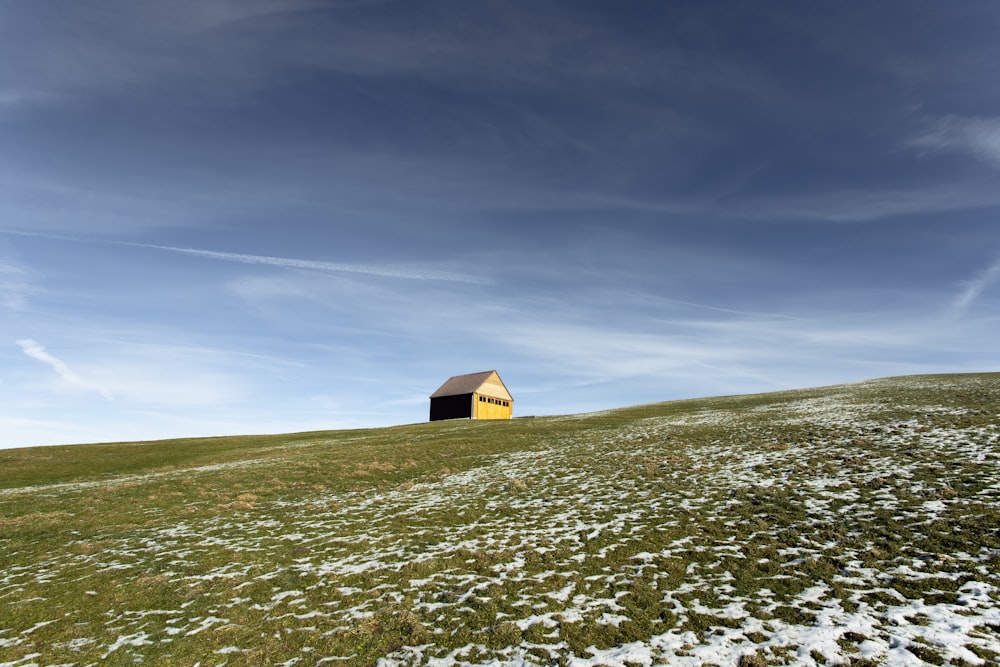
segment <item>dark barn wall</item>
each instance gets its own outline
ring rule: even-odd
[[[472,418],[472,394],[463,394],[465,395],[445,396],[431,399],[430,412],[430,421],[463,418]]]

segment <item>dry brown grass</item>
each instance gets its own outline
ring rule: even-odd
[[[246,510],[253,509],[256,505],[258,500],[258,496],[252,493],[242,493],[232,502],[222,505],[225,509]]]
[[[750,654],[745,654],[741,656],[738,663],[738,667],[766,667],[770,664],[765,656],[760,651]]]
[[[535,484],[530,478],[508,478],[504,483],[503,487],[504,491],[513,493],[526,491]]]
[[[73,516],[71,513],[63,511],[56,511],[52,512],[35,512],[19,516],[9,517],[0,516],[0,527],[25,527],[29,526],[42,527],[51,527],[57,525]]]

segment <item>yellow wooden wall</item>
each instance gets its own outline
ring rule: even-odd
[[[475,419],[512,419],[512,401],[482,396],[475,394],[473,397],[474,413],[473,415]]]

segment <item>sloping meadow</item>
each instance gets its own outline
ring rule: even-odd
[[[442,422],[389,429],[4,452],[0,464],[0,619],[0,666],[121,664],[178,665],[550,665],[895,665],[1000,663],[1000,374],[895,378],[805,391],[668,403],[587,415],[502,422]]]

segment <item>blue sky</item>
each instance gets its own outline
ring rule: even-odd
[[[245,0],[164,2],[0,1],[0,447],[388,425],[425,421],[429,395],[450,375],[497,368],[515,398],[515,414],[562,414],[671,399],[814,386],[896,374],[1000,370],[1000,39],[1000,5],[994,2],[502,2]]]

